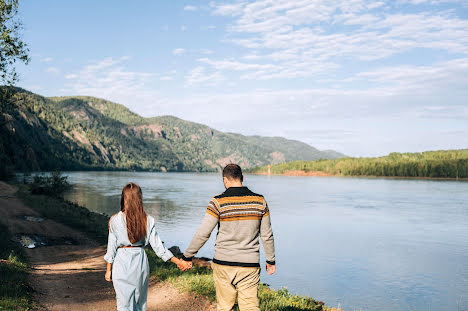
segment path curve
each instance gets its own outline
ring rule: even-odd
[[[116,310],[115,293],[112,284],[104,280],[105,264],[103,258],[106,248],[89,239],[82,233],[54,221],[47,219],[42,222],[33,222],[25,220],[22,216],[40,216],[37,212],[26,206],[15,196],[17,188],[0,181],[0,209],[1,221],[6,224],[13,235],[27,234],[38,235],[57,240],[68,240],[79,241],[79,245],[63,245],[44,246],[25,250],[32,268],[30,275],[30,283],[34,291],[34,299],[40,305],[42,310],[58,311],[73,310],[105,311]],[[148,296],[148,311],[167,311],[178,310],[182,311],[215,310],[206,298],[196,297],[187,293],[181,293],[170,284],[151,278]]]

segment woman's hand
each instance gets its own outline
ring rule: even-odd
[[[186,271],[192,268],[192,264],[191,262],[187,262],[177,258],[175,256],[170,259],[171,261],[171,262],[175,263],[180,270],[185,271]]]
[[[109,282],[113,281],[112,280],[112,265],[111,263],[107,263],[107,269],[105,275],[105,280]]]
[[[112,280],[111,278],[111,274],[112,274],[110,270],[108,270],[107,272],[106,270],[105,276],[105,280],[109,282],[113,281]]]
[[[179,260],[179,263],[177,265],[180,270],[185,271],[186,271],[192,268],[192,262],[187,262],[183,260]]]

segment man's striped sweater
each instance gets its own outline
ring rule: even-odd
[[[213,262],[221,265],[255,267],[259,267],[259,236],[261,237],[268,264],[275,264],[274,241],[270,220],[270,215],[267,203],[262,195],[256,194],[251,191],[246,187],[230,187],[223,193],[211,199],[206,211],[206,214],[201,225],[184,254],[184,259],[189,260],[193,257],[209,238],[213,229],[218,225],[218,232],[216,240]]]

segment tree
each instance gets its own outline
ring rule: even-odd
[[[13,105],[14,90],[11,88],[19,79],[14,66],[17,60],[23,61],[26,65],[29,61],[27,45],[20,39],[20,30],[23,28],[21,22],[16,19],[16,17],[18,10],[18,0],[0,0],[0,76],[1,84],[5,84],[9,87],[0,87],[0,112],[6,110]],[[0,120],[0,127],[12,121],[11,118],[5,117]]]
[[[16,16],[18,11],[18,0],[0,0],[0,75],[2,82],[10,86],[15,84],[18,80],[18,76],[15,70],[14,64],[19,60],[27,64],[29,61],[27,45],[20,39],[20,31],[22,28],[21,22],[17,20]]]

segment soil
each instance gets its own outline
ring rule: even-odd
[[[54,242],[48,245],[25,250],[32,268],[29,279],[34,292],[34,301],[41,306],[40,310],[62,311],[69,310],[84,310],[101,311],[116,310],[115,293],[112,284],[104,279],[106,264],[103,258],[106,251],[104,247],[89,239],[82,233],[49,219],[39,222],[29,221],[23,216],[42,216],[22,203],[15,195],[17,188],[8,184],[0,182],[0,207],[1,221],[5,223],[14,236],[26,235],[39,236]],[[149,311],[163,311],[178,310],[182,311],[207,310],[214,310],[214,306],[204,297],[197,297],[192,294],[180,292],[170,284],[151,278],[149,287],[147,309]],[[65,241],[79,241],[72,244]]]

